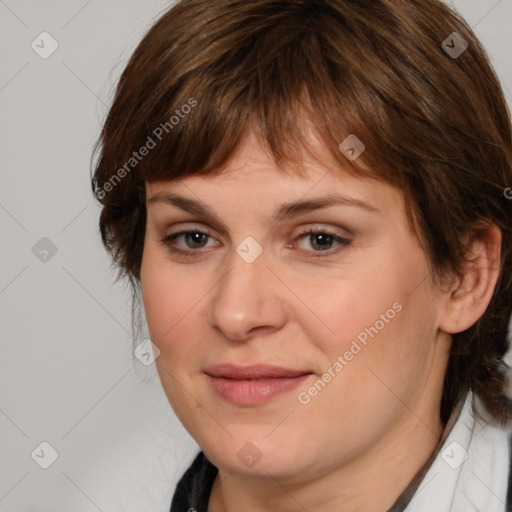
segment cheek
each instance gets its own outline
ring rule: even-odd
[[[148,255],[143,261],[141,269],[141,289],[146,319],[151,340],[159,349],[160,353],[155,362],[156,368],[164,390],[174,411],[188,430],[198,436],[195,425],[190,416],[190,410],[195,408],[196,403],[187,399],[188,393],[183,393],[183,389],[188,389],[190,385],[188,373],[193,370],[192,366],[201,352],[198,342],[190,335],[197,329],[197,321],[193,322],[198,304],[197,292],[193,293],[194,286],[189,286],[177,275],[171,275],[165,269],[165,265],[158,265],[157,261]]]
[[[162,350],[167,341],[180,322],[184,318],[188,302],[187,298],[188,288],[180,281],[179,276],[170,274],[164,261],[149,248],[144,251],[141,267],[141,290],[147,324],[152,341]]]
[[[203,337],[195,335],[202,327],[198,321],[206,321],[206,313],[204,309],[209,287],[204,279],[193,278],[189,275],[176,271],[163,256],[156,251],[147,250],[144,255],[141,267],[141,289],[146,319],[151,340],[160,350],[160,355],[155,362],[160,372],[165,368],[173,375],[183,374],[188,370],[192,370],[191,366],[197,359],[197,354],[201,354],[200,341]]]
[[[311,328],[309,334],[311,340],[316,340],[317,348],[321,350],[323,365],[320,372],[325,372],[321,378],[328,384],[314,383],[308,388],[300,389],[300,399],[315,425],[326,436],[331,435],[334,423],[339,435],[346,438],[367,440],[375,438],[404,412],[404,404],[413,404],[428,380],[433,351],[432,333],[434,325],[432,311],[419,307],[427,298],[427,292],[419,289],[417,293],[408,295],[405,290],[393,289],[391,293],[373,294],[362,300],[345,293],[335,307],[330,308],[332,325],[337,335],[328,334],[321,336]],[[367,418],[374,418],[370,423]]]
[[[359,339],[363,344],[369,335],[366,329],[376,325],[379,332],[383,330],[400,315],[397,310],[401,309],[400,299],[404,294],[400,286],[400,280],[392,278],[389,272],[380,278],[377,273],[367,268],[362,272],[355,267],[338,276],[327,276],[317,279],[314,285],[296,282],[294,291],[301,300],[301,304],[297,304],[295,315],[312,340],[318,339],[330,351],[345,351],[350,345],[352,340]]]
[[[420,253],[417,258],[412,258],[408,264],[396,255],[391,264],[384,265],[382,261],[372,266],[366,265],[364,269],[354,268],[338,280],[321,279],[314,285],[296,287],[297,296],[306,298],[307,309],[300,305],[295,315],[308,337],[323,354],[322,360],[326,370],[338,360],[339,355],[345,360],[342,364],[358,367],[354,377],[358,380],[372,377],[370,369],[390,376],[391,380],[411,377],[425,361],[435,335],[435,311],[429,286],[425,280],[428,268]]]
[[[141,269],[141,288],[145,314],[150,334],[153,341],[157,344],[163,340],[167,331],[179,320],[179,315],[173,303],[172,296],[169,292],[167,283],[163,279],[159,279],[155,270],[148,270],[144,272]]]

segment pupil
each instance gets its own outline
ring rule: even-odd
[[[189,233],[188,235],[191,240],[191,243],[197,245],[202,245],[202,244],[204,241],[203,237],[207,236],[206,235],[201,233]]]
[[[331,242],[331,238],[330,236],[325,234],[318,233],[316,234],[311,235],[312,243],[313,246],[317,246],[321,249],[325,249],[329,247],[325,247]]]

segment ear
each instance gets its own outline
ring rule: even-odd
[[[457,279],[447,294],[440,322],[440,329],[448,333],[453,334],[464,331],[473,325],[484,313],[488,306],[491,299],[499,276],[500,265],[501,242],[502,238],[501,231],[496,225],[479,223],[470,232],[464,239],[468,249],[466,255],[467,261],[463,277]]]

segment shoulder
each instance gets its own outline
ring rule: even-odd
[[[201,450],[198,454],[177,484],[171,505],[170,512],[206,512],[210,493],[213,483],[218,472],[217,468],[208,460]]]

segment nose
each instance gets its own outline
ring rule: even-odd
[[[243,341],[258,333],[272,332],[281,328],[285,325],[288,315],[282,294],[283,286],[268,267],[263,253],[253,263],[248,263],[234,251],[227,264],[227,270],[215,289],[208,316],[209,323],[223,333],[226,338],[233,341]]]

